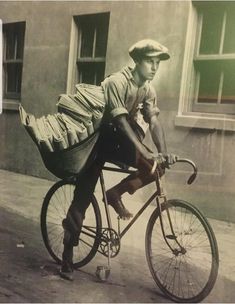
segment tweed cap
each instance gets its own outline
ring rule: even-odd
[[[133,45],[131,46],[129,50],[129,54],[133,59],[134,60],[140,59],[146,57],[154,57],[156,56],[160,58],[160,60],[166,60],[170,58],[170,56],[166,47],[162,45],[158,42],[154,40],[150,39],[145,39],[137,42]]]

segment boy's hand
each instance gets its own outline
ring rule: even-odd
[[[171,164],[172,166],[176,161],[177,163],[178,156],[174,154],[170,153],[169,154],[165,154],[159,153],[156,158],[157,162],[159,163],[157,164],[164,165],[162,166],[169,169]]]
[[[167,154],[163,155],[165,159],[165,164],[164,162],[165,167],[169,169],[170,167],[170,165],[172,165],[177,162],[178,156],[172,153]]]

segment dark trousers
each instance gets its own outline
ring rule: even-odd
[[[105,125],[101,130],[100,136],[94,150],[95,158],[93,155],[93,160],[89,166],[79,176],[77,185],[75,187],[73,200],[69,209],[66,220],[66,227],[71,233],[71,237],[66,240],[70,243],[72,242],[74,246],[78,244],[78,238],[82,224],[82,220],[89,205],[99,177],[102,169],[105,162],[111,162],[117,164],[123,164],[137,168],[138,170],[128,176],[119,183],[119,187],[121,187],[123,193],[126,192],[133,193],[138,189],[149,183],[154,181],[156,178],[156,174],[150,174],[153,163],[143,158],[141,154],[137,151],[135,147],[126,136],[126,135],[112,126]]]

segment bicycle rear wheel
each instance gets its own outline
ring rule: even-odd
[[[41,213],[41,230],[44,243],[49,253],[57,263],[61,263],[62,259],[64,230],[63,231],[62,222],[66,215],[69,207],[73,198],[73,194],[75,186],[75,181],[61,180],[53,185],[48,192],[43,202]],[[94,196],[93,196],[90,204],[86,212],[79,240],[79,246],[74,247],[74,255],[73,260],[75,269],[81,267],[87,264],[95,255],[98,249],[100,241],[101,223],[101,218],[99,206]]]
[[[157,208],[151,216],[146,231],[146,240],[145,244],[147,261],[152,275],[156,283],[163,292],[172,300],[178,302],[199,302],[207,296],[214,286],[218,273],[219,257],[216,239],[211,227],[206,219],[197,208],[184,201],[178,200],[170,200],[162,204],[162,216],[165,234],[168,241],[173,250],[170,249],[163,237],[160,223],[159,212]],[[166,210],[168,208],[174,231],[176,238],[172,234]]]

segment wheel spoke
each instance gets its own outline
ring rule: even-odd
[[[147,260],[153,277],[157,284],[164,293],[174,301],[186,302],[184,301],[196,302],[201,301],[211,290],[215,282],[217,274],[218,266],[214,261],[218,261],[218,252],[215,238],[205,218],[198,212],[196,208],[186,202],[175,200],[171,200],[167,205],[176,239],[171,238],[167,238],[168,245],[165,241],[161,229],[159,215],[156,210],[151,217],[147,228],[146,239]],[[166,209],[162,208],[162,218],[165,234],[171,236],[172,233]]]
[[[64,230],[62,226],[62,221],[66,216],[73,198],[73,193],[76,186],[72,183],[64,181],[60,181],[53,186],[49,191],[44,200],[41,215],[41,225],[44,243],[50,254],[57,262],[61,262],[63,249],[63,244]],[[99,244],[99,240],[96,236],[101,228],[101,218],[98,204],[93,196],[91,203],[87,209],[85,219],[84,219],[81,237],[78,248],[74,247],[74,258],[73,260],[75,267],[81,267],[90,261],[94,256],[97,251]]]

